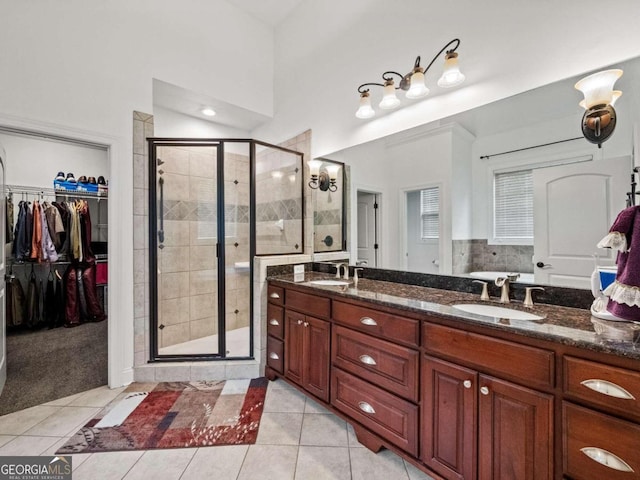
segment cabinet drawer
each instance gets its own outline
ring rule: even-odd
[[[342,302],[334,301],[333,308],[333,319],[338,322],[364,332],[390,340],[399,342],[413,346],[418,346],[419,340],[419,322],[416,320]]]
[[[423,323],[423,344],[428,352],[446,358],[452,358],[456,363],[467,364],[480,369],[517,382],[544,387],[554,387],[554,352],[519,344],[504,340],[429,323]]]
[[[370,384],[352,375],[337,369],[333,369],[332,374],[331,402],[334,407],[348,415],[376,434],[409,453],[413,456],[417,456],[418,448],[417,436],[418,432],[418,407]]]
[[[283,339],[284,331],[284,311],[282,307],[269,303],[267,307],[267,331],[268,335],[271,335],[280,339]]]
[[[267,340],[267,365],[278,372],[282,374],[284,365],[284,342],[268,335]]]
[[[275,304],[280,305],[284,305],[284,288],[280,287],[269,284],[267,289],[267,293],[268,301]]]
[[[291,290],[287,290],[286,307],[291,308],[301,312],[309,314],[317,317],[326,318],[330,317],[330,300],[327,298]]]
[[[633,371],[573,357],[565,356],[563,364],[563,382],[564,392],[573,397],[593,404],[611,412],[633,417],[635,419],[640,419],[640,373]]]
[[[584,480],[600,480],[637,479],[640,472],[640,426],[584,408],[572,404],[567,402],[563,402],[563,464],[564,474],[572,478]]]
[[[332,360],[334,365],[406,398],[414,402],[418,402],[418,370],[419,352],[405,347],[339,326],[335,326],[333,331],[332,352]]]

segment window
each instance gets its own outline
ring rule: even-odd
[[[494,221],[493,236],[496,241],[517,241],[521,243],[533,243],[533,184],[532,169],[499,173],[494,173],[494,208],[493,215]]]
[[[420,204],[421,226],[421,239],[426,240],[439,238],[439,187],[431,187],[420,191]]]

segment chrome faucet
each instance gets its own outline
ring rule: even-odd
[[[523,306],[528,307],[533,307],[534,303],[532,297],[532,293],[530,293],[534,290],[537,290],[544,291],[544,287],[534,286],[532,287],[525,287],[525,300],[524,298]]]
[[[482,291],[480,299],[483,301],[487,301],[491,299],[488,293],[488,286],[487,282],[480,280],[472,280],[473,283],[477,283],[482,284]]]
[[[510,281],[509,277],[498,277],[495,281],[495,285],[501,288],[501,292],[500,303],[510,303],[509,292],[509,285]]]
[[[363,268],[357,267],[355,268],[354,269],[354,273],[353,278],[354,286],[356,286],[357,288],[359,278],[358,274],[358,270],[359,271],[365,270]]]

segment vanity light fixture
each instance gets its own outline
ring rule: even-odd
[[[203,115],[211,117],[216,115],[216,112],[210,107],[206,107],[202,108],[201,112]]]
[[[309,160],[308,163],[311,178],[308,184],[312,189],[319,189],[322,191],[336,192],[338,190],[337,181],[337,176],[340,169],[340,165],[333,165],[335,164],[328,165],[321,170],[323,162],[320,160]]]
[[[371,105],[369,86],[381,86],[384,90],[383,97],[378,106],[382,109],[393,109],[400,105],[401,101],[396,94],[396,90],[401,89],[406,91],[406,98],[417,99],[428,95],[429,90],[425,84],[425,75],[441,54],[445,51],[445,58],[444,71],[437,83],[440,88],[448,88],[458,86],[465,80],[465,76],[461,73],[458,64],[458,55],[456,51],[460,44],[460,39],[454,39],[442,48],[425,69],[420,66],[420,55],[416,59],[412,71],[404,75],[394,71],[387,71],[382,74],[383,83],[364,83],[357,88],[360,95],[360,105],[356,113],[356,118],[367,119],[373,117],[375,112]],[[400,78],[400,84],[396,87],[393,78],[394,75]]]
[[[614,83],[622,76],[623,71],[619,69],[611,69],[587,76],[576,83],[574,87],[584,93],[584,99],[578,104],[585,109],[581,124],[582,132],[585,138],[590,142],[596,144],[600,147],[613,133],[617,122],[617,115],[613,105],[622,94],[620,90],[613,90]]]

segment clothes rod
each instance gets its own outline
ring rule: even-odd
[[[583,139],[583,137],[576,137],[574,138],[566,139],[553,142],[526,147],[509,151],[502,152],[494,154],[480,156],[480,159],[488,159],[492,157],[497,156],[524,151],[537,148],[568,142]]]

